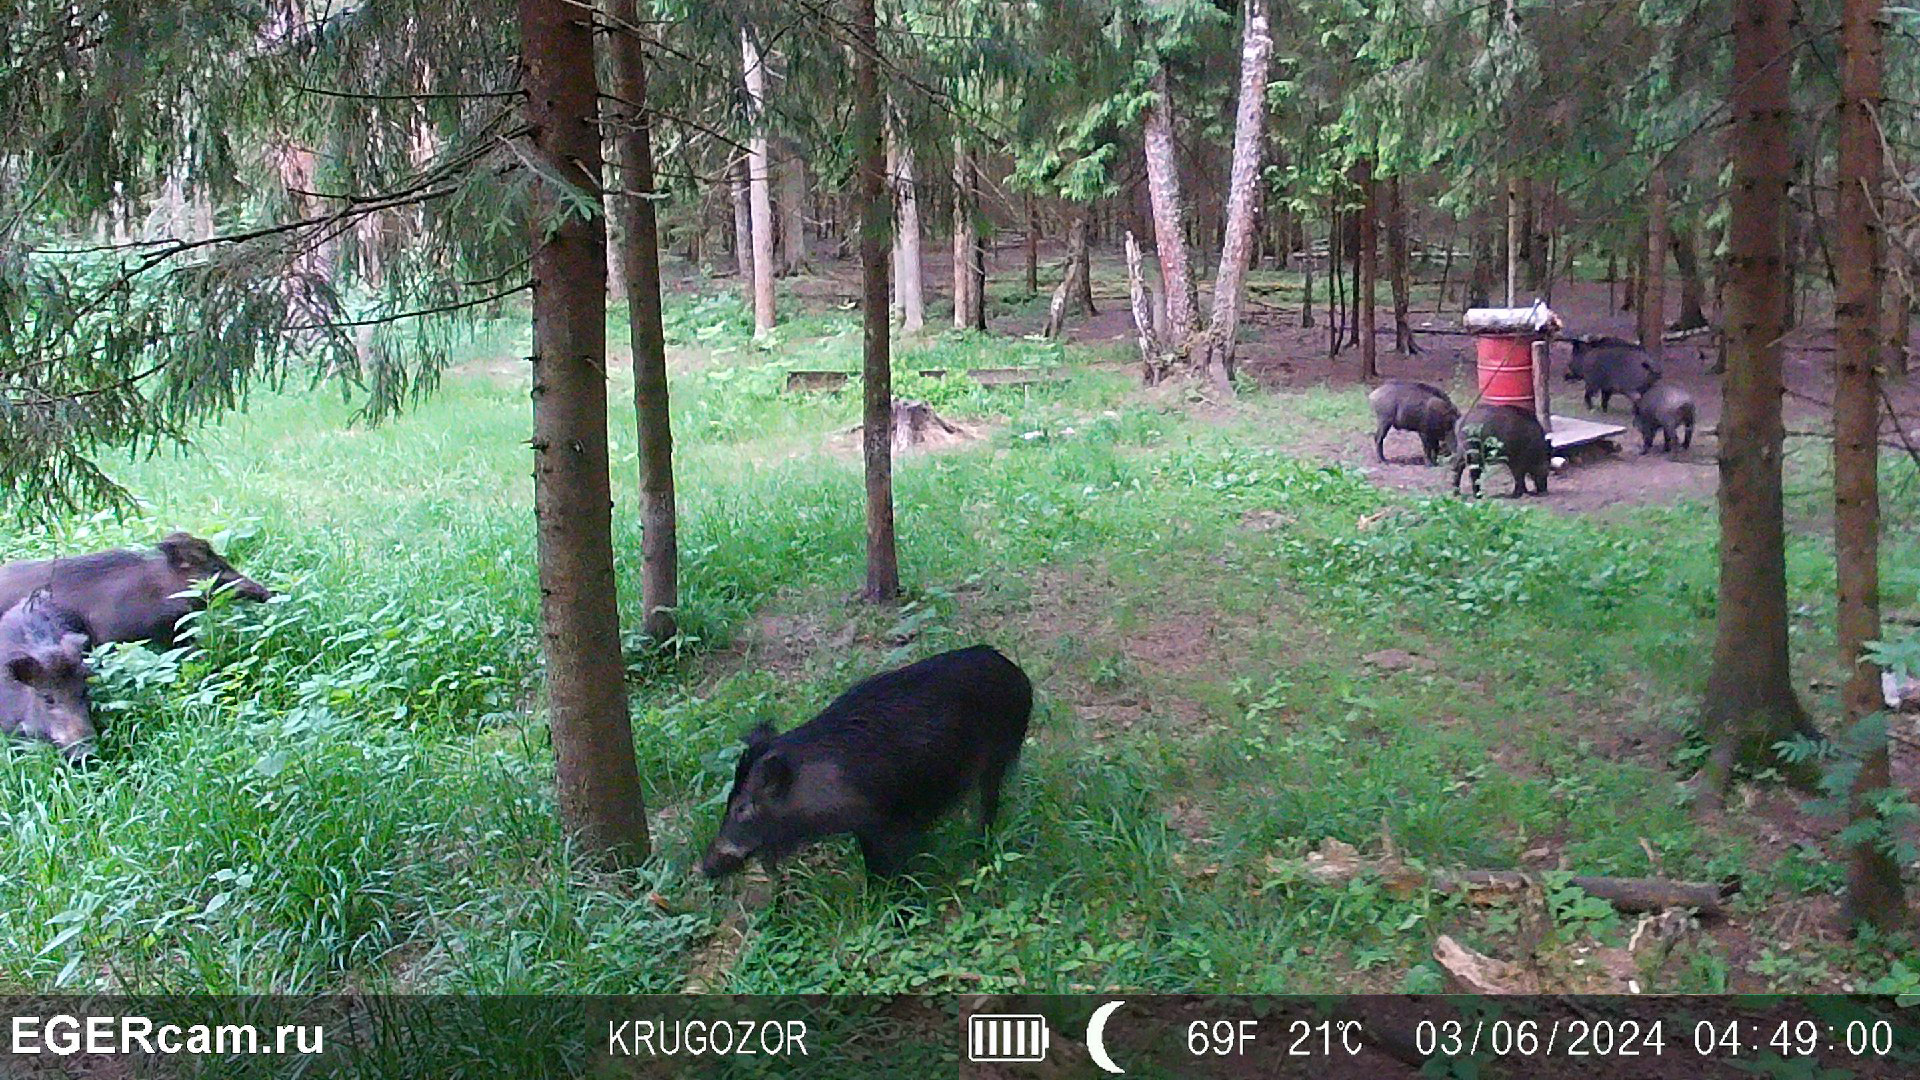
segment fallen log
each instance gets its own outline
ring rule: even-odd
[[[1543,303],[1537,301],[1529,308],[1478,308],[1466,310],[1461,323],[1468,329],[1490,334],[1511,334],[1545,336],[1558,331],[1562,326],[1561,318]]]
[[[1350,845],[1330,837],[1302,860],[1285,865],[1269,860],[1270,869],[1290,869],[1320,884],[1341,885],[1363,876],[1378,877],[1393,891],[1409,895],[1424,889],[1462,896],[1471,902],[1488,903],[1539,892],[1547,883],[1541,874],[1512,870],[1452,870],[1426,871],[1409,865],[1392,850],[1379,858],[1365,859]],[[1662,912],[1671,909],[1691,909],[1702,919],[1717,920],[1726,917],[1725,903],[1740,891],[1737,878],[1715,883],[1697,883],[1658,878],[1622,878],[1574,874],[1568,883],[1628,913]]]
[[[1675,908],[1692,909],[1708,920],[1725,917],[1725,903],[1738,893],[1739,883],[1736,878],[1716,883],[1699,883],[1656,878],[1621,878],[1575,874],[1568,883],[1626,913],[1654,913]],[[1434,873],[1431,884],[1437,891],[1472,896],[1523,893],[1544,884],[1536,875],[1518,871],[1478,870]]]

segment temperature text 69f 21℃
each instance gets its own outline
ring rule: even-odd
[[[1327,1020],[1311,1021],[1302,1019],[1288,1022],[1277,1035],[1281,1053],[1291,1057],[1310,1057],[1357,1056],[1362,1050],[1364,1039],[1361,1023],[1356,1020]],[[1251,1019],[1192,1020],[1186,1027],[1186,1042],[1189,1053],[1196,1057],[1214,1056],[1221,1057],[1246,1055],[1260,1037],[1260,1021]]]

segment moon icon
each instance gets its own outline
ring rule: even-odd
[[[1104,1029],[1108,1020],[1125,1002],[1116,1000],[1103,1004],[1092,1015],[1088,1023],[1086,1044],[1092,1061],[1105,1072],[1116,1075],[1123,1074],[1125,1070],[1113,1062],[1107,1053],[1103,1041]]]

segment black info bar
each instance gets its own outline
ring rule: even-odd
[[[832,1078],[1187,1078],[1299,1077],[1314,1080],[1429,1078],[1649,1080],[1768,1076],[1840,1080],[1920,1077],[1920,1018],[1907,999],[1865,996],[1238,996],[1114,993],[1100,995],[479,997],[346,995],[303,997],[9,997],[0,1038],[0,1077],[443,1078],[809,1077]]]

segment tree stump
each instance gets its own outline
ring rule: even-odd
[[[896,397],[892,401],[893,427],[893,449],[897,453],[909,450],[946,445],[966,440],[971,437],[965,430],[938,415],[931,406],[923,402]]]

